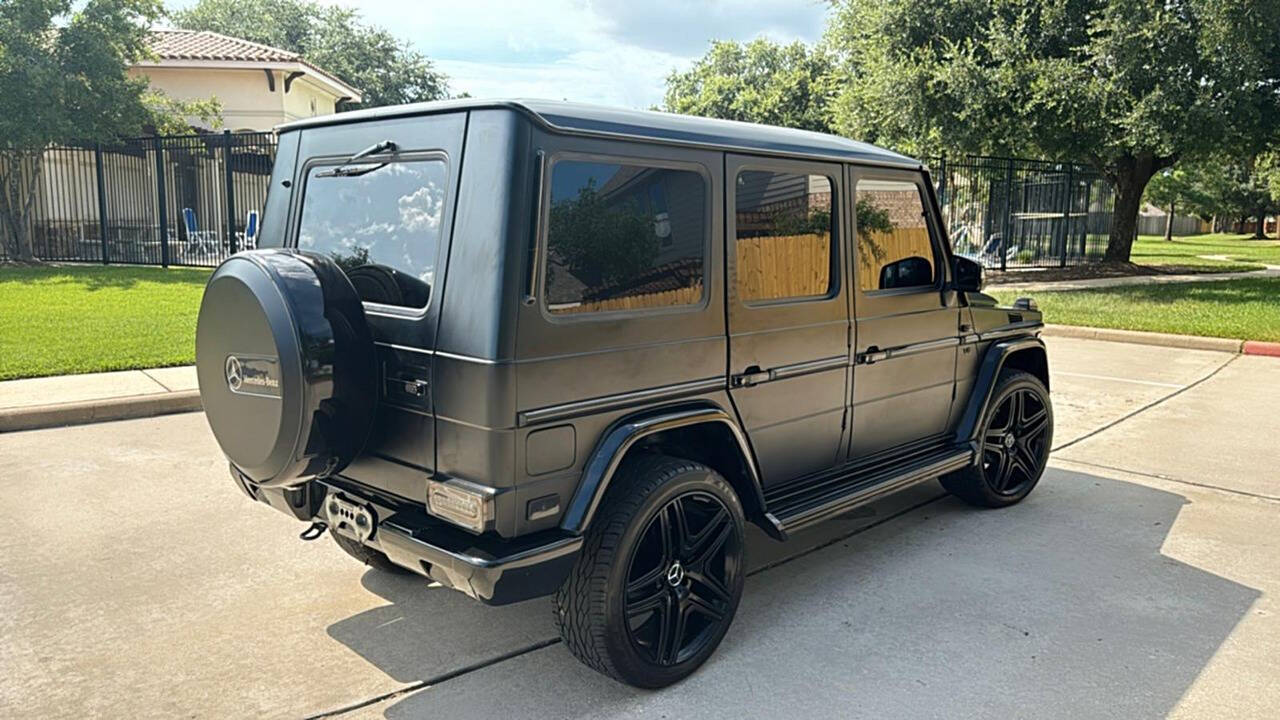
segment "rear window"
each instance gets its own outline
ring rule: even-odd
[[[327,255],[345,270],[364,301],[416,309],[425,307],[429,302],[436,269],[435,263],[442,232],[443,207],[446,195],[447,167],[442,160],[427,159],[334,166],[314,166],[307,172],[297,247]]]
[[[704,291],[704,270],[707,247],[707,183],[701,174],[688,170],[603,162],[559,161],[553,166],[548,224],[545,287],[548,311],[557,314],[655,309],[701,303]]]

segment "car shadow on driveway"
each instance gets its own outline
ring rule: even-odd
[[[1160,551],[1186,499],[1178,494],[1126,482],[1051,469],[1036,492],[1020,506],[1000,511],[978,511],[947,498],[752,576],[733,628],[712,661],[685,682],[662,692],[642,692],[615,683],[578,664],[561,645],[538,649],[367,708],[390,717],[604,717],[621,715],[753,717],[783,709],[788,717],[1162,717],[1175,706],[1260,593],[1256,590],[1166,556]],[[364,584],[392,603],[330,626],[329,633],[398,681],[413,682],[555,636],[547,600],[487,609],[449,590],[429,589],[421,582],[367,572]]]

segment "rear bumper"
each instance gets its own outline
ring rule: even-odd
[[[365,506],[374,513],[376,529],[364,544],[381,551],[394,563],[490,605],[505,605],[554,593],[569,574],[581,550],[583,538],[555,529],[510,539],[488,535],[476,536],[434,518],[417,508],[394,508],[379,499],[335,481],[312,481],[306,488],[290,489],[258,488],[233,471],[233,476],[240,488],[254,499],[301,520],[323,521],[322,503],[329,492]]]

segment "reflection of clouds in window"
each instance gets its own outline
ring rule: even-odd
[[[410,231],[438,231],[441,217],[444,194],[434,182],[428,181],[426,185],[408,195],[402,196],[398,199],[401,226]]]
[[[438,161],[391,162],[358,176],[322,176],[330,168],[317,167],[311,171],[305,191],[298,246],[332,256],[349,272],[365,265],[392,270],[430,285],[434,280],[434,265],[441,236],[447,174],[445,163]],[[415,296],[425,303],[425,293],[415,291]]]

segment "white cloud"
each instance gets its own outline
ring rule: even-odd
[[[411,4],[392,0],[343,0],[342,4],[359,9],[368,22],[388,28],[432,59],[451,78],[451,89],[481,97],[536,97],[579,101],[638,108],[661,103],[665,78],[672,70],[683,70],[704,52],[712,39],[749,40],[762,35],[778,41],[815,40],[821,35],[827,6],[819,0],[709,0],[702,2],[683,0],[547,0],[528,2],[422,0]]]

